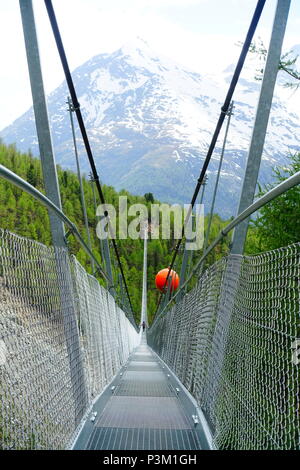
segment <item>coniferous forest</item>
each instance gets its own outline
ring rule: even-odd
[[[248,233],[246,253],[253,254],[268,249],[273,249],[299,240],[300,228],[297,222],[300,206],[300,189],[295,187],[263,209],[251,224]],[[0,202],[1,228],[38,241],[47,245],[51,244],[50,226],[47,209],[31,196],[0,177]],[[129,238],[120,241],[117,236],[117,242],[126,279],[136,319],[138,322],[141,305],[143,253],[143,239],[134,240]],[[0,163],[27,181],[39,190],[44,193],[43,178],[40,160],[29,153],[20,153],[14,145],[7,146],[0,142]],[[155,274],[170,263],[175,242],[171,228],[171,239],[148,240],[148,314],[150,323],[154,313],[159,293],[155,286]],[[63,211],[77,226],[83,238],[87,241],[80,196],[80,187],[77,175],[69,170],[64,170],[58,166],[58,175]],[[96,226],[99,219],[96,215],[95,202],[92,185],[86,176],[82,176],[92,247],[93,251],[102,265],[100,243],[96,233]],[[148,205],[150,214],[150,204],[155,201],[152,194],[148,193],[144,196],[135,196],[124,190],[117,192],[110,186],[102,185],[106,202],[117,207],[119,195],[127,196],[129,205],[137,203]],[[92,267],[88,256],[73,237],[69,237],[69,248],[88,272],[92,273]],[[274,169],[276,184],[300,169],[300,154],[292,155],[290,168]],[[206,267],[228,252],[230,240],[228,236],[207,258]],[[229,223],[214,213],[209,241],[213,241],[222,228]],[[112,249],[110,249],[115,286],[118,290],[119,277],[117,263]],[[190,257],[189,268],[197,262],[202,253],[194,251]],[[180,273],[182,251],[178,255],[175,270]],[[259,195],[270,189],[270,185],[266,188],[259,188]],[[99,281],[105,286],[104,280],[99,277]],[[193,280],[189,287],[194,286]],[[205,227],[208,221],[205,217]]]

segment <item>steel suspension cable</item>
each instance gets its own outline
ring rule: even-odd
[[[61,37],[52,3],[52,0],[44,0],[51,26],[58,51],[61,61],[71,98],[74,110],[76,114],[79,126],[93,175],[94,182],[95,182],[101,203],[105,206],[105,201],[94,159],[87,134],[80,107],[68,63]],[[112,241],[118,264],[122,277],[132,313],[133,313],[133,309],[125,277],[116,242],[112,236]],[[107,211],[105,209],[104,214],[107,219],[109,231],[112,235],[112,230]]]
[[[221,112],[212,138],[200,175],[198,179],[190,205],[183,225],[181,237],[178,241],[175,247],[172,259],[164,285],[159,297],[154,317],[157,313],[160,305],[165,288],[167,285],[169,277],[174,265],[180,246],[185,234],[184,228],[186,225],[190,217],[203,181],[221,129],[229,108],[232,98],[235,89],[251,43],[264,7],[266,0],[258,0],[241,52],[227,93],[223,106],[221,108]]]

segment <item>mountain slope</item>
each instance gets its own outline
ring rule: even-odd
[[[100,177],[105,183],[113,185],[117,189],[125,188],[137,194],[153,192],[157,198],[172,203],[189,201],[204,158],[233,72],[233,66],[228,67],[220,76],[201,75],[184,69],[169,59],[155,55],[144,41],[140,40],[110,54],[102,54],[93,58],[75,70],[73,74],[74,81]],[[248,59],[248,64],[239,82],[235,95],[235,108],[230,130],[220,186],[221,197],[217,198],[216,210],[225,217],[234,214],[237,206],[260,85],[253,80],[254,62]],[[283,102],[275,95],[267,136],[260,176],[262,182],[270,181],[272,165],[286,163],[289,150],[293,152],[300,149],[300,117],[289,112]],[[65,103],[68,94],[65,82],[47,97],[57,161],[64,167],[75,169],[75,165],[69,118]],[[18,148],[24,151],[31,149],[34,154],[38,154],[37,141],[32,108],[0,133],[6,143],[16,142]],[[209,178],[205,201],[208,208],[223,138],[223,131],[208,171]],[[89,166],[79,139],[78,140],[83,169],[88,172]]]

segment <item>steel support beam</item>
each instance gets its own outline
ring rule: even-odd
[[[281,52],[290,6],[290,0],[278,0],[275,15],[266,64],[260,94],[252,136],[248,156],[246,170],[238,210],[238,214],[244,211],[247,207],[251,205],[254,199],[255,192],[261,160],[272,101],[280,59]],[[243,254],[248,229],[249,219],[247,219],[236,228],[233,234],[232,242],[231,253],[236,254]]]
[[[53,150],[44,88],[43,81],[35,23],[32,0],[19,0],[20,6],[28,65],[35,118],[44,182],[47,197],[61,210],[61,202],[57,175],[55,158]],[[54,246],[66,246],[64,235],[64,227],[62,221],[53,213],[49,212],[52,241]]]

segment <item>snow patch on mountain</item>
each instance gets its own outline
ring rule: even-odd
[[[153,51],[146,42],[139,38],[111,54],[102,54],[94,57],[78,68],[72,74],[101,180],[119,189],[123,187],[135,193],[153,192],[157,198],[170,202],[189,202],[192,190],[199,174],[235,67],[231,64],[220,74],[216,75],[196,73]],[[260,88],[260,83],[254,80],[257,65],[254,57],[250,55],[243,70],[234,95],[234,110],[229,131],[220,185],[221,196],[217,197],[217,211],[227,216],[234,214],[237,206],[253,125]],[[261,182],[271,181],[272,166],[288,163],[288,153],[300,150],[300,108],[291,107],[286,98],[287,90],[277,85],[271,112],[259,178]],[[68,93],[65,82],[48,96],[48,105],[57,162],[75,170],[72,137],[66,103]],[[30,148],[34,154],[39,154],[32,108],[0,133],[6,143],[15,142],[21,150],[26,151]],[[208,185],[205,190],[205,203],[209,206],[224,135],[223,128],[209,167]],[[87,161],[78,133],[78,140],[83,170],[89,172]],[[283,81],[280,75],[278,82]]]

